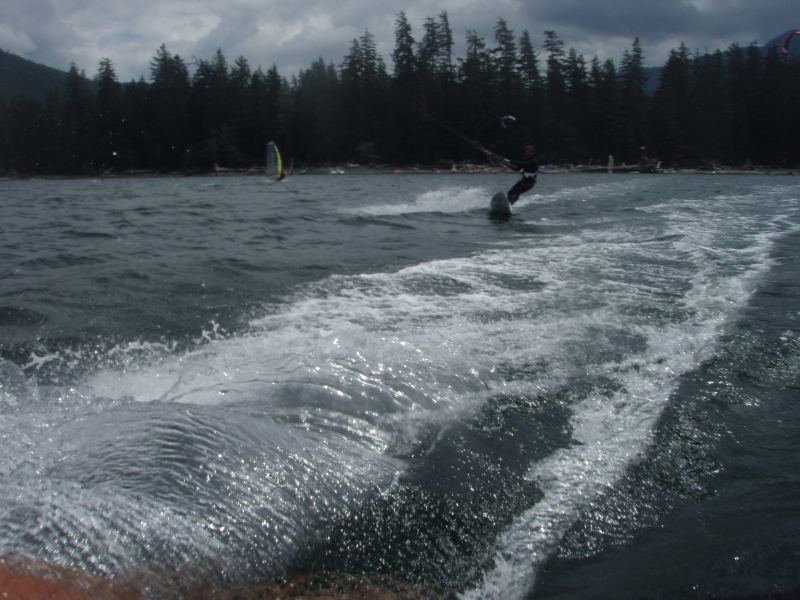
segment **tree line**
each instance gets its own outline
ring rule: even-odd
[[[708,164],[792,166],[800,165],[800,60],[785,61],[775,49],[733,45],[725,51],[693,53],[683,44],[670,52],[654,92],[648,93],[643,49],[637,37],[617,64],[612,60],[586,59],[574,49],[567,49],[555,31],[545,31],[538,47],[527,30],[517,35],[503,18],[496,20],[491,41],[468,29],[463,57],[454,57],[454,40],[446,12],[425,19],[417,36],[403,11],[396,16],[391,71],[378,53],[375,38],[369,31],[354,40],[339,66],[319,59],[288,80],[275,67],[254,70],[243,56],[230,64],[220,49],[209,59],[195,59],[191,65],[162,45],[151,60],[149,79],[120,83],[110,58],[102,59],[91,82],[72,64],[62,89],[52,91],[44,102],[26,96],[0,97],[0,172],[22,174],[83,174],[130,170],[206,172],[216,167],[249,168],[263,164],[266,141],[274,140],[297,167],[341,163],[447,166],[459,161],[486,161],[468,140],[475,140],[507,156],[517,156],[523,144],[532,143],[547,162],[603,164],[611,154],[617,162],[637,162],[643,146],[667,168]],[[517,117],[507,128],[499,124],[506,113]]]

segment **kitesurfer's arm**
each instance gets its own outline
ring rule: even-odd
[[[537,160],[528,160],[527,161],[513,162],[510,163],[513,169],[522,173],[527,173],[529,174],[538,172],[539,165]]]

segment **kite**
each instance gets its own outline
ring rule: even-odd
[[[782,54],[785,59],[789,59],[789,47],[791,39],[796,35],[800,35],[800,31],[793,31],[788,33],[784,39],[782,43],[780,48]]]
[[[503,128],[507,128],[509,122],[513,122],[517,120],[516,119],[513,115],[506,115],[502,117],[500,121]]]

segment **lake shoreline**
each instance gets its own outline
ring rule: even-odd
[[[636,167],[622,165],[610,172],[604,167],[584,166],[544,167],[538,173],[547,175],[572,174],[645,175],[729,175],[750,176],[757,175],[780,176],[800,176],[800,169],[776,168],[756,168],[750,169],[728,168],[712,169],[690,168],[662,169],[651,171],[642,171]],[[318,167],[299,170],[288,174],[288,177],[311,175],[459,175],[515,174],[507,169],[477,165],[469,168],[447,169],[440,169],[432,167],[390,167],[378,166],[374,167],[354,166],[332,168]],[[8,174],[0,176],[0,181],[49,180],[97,180],[138,178],[205,177],[263,176],[263,171],[255,169],[220,169],[212,172],[164,172],[137,170],[105,173],[62,175],[43,174],[23,175]]]

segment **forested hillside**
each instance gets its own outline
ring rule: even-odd
[[[653,94],[646,91],[645,50],[636,38],[618,61],[587,58],[565,46],[555,31],[546,31],[537,39],[527,31],[515,32],[503,18],[496,21],[491,41],[472,31],[467,32],[464,56],[454,56],[454,40],[446,12],[427,18],[417,33],[402,12],[396,18],[391,66],[385,64],[369,31],[353,41],[339,65],[320,59],[289,79],[275,68],[253,70],[244,56],[230,63],[221,50],[189,69],[185,60],[162,45],[151,60],[149,81],[119,82],[111,58],[101,61],[91,86],[74,64],[60,86],[45,99],[9,94],[0,95],[0,172],[19,174],[76,174],[136,170],[203,172],[215,167],[244,168],[262,164],[266,141],[275,140],[296,167],[344,162],[447,166],[460,160],[486,161],[465,139],[477,140],[503,154],[515,156],[524,143],[534,143],[546,162],[605,164],[609,154],[618,162],[638,162],[642,146],[666,168],[710,164],[792,166],[800,165],[800,60],[783,57],[775,46],[765,51],[753,45],[697,54],[682,45],[671,52]],[[499,119],[509,113],[517,119],[505,129]]]
[[[0,92],[7,97],[18,95],[26,95],[44,101],[51,90],[63,87],[66,76],[66,72],[32,62],[0,49]]]

